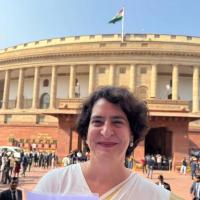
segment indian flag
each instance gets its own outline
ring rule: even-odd
[[[124,9],[123,8],[116,14],[117,15],[113,17],[109,22],[109,23],[113,23],[113,24],[118,21],[122,20],[122,19],[124,16]]]

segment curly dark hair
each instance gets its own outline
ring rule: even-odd
[[[87,134],[92,111],[94,105],[98,100],[103,98],[104,99],[111,103],[116,105],[120,107],[121,109],[125,114],[128,120],[133,138],[133,145],[131,145],[127,148],[126,155],[127,156],[131,155],[131,154],[139,142],[145,137],[146,133],[147,126],[148,120],[148,109],[145,103],[144,102],[139,100],[135,97],[133,95],[128,89],[122,87],[106,86],[105,86],[93,92],[89,97],[84,103],[82,109],[82,110],[77,120],[76,125],[76,130],[83,140],[87,140]]]

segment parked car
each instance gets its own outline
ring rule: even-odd
[[[14,156],[16,158],[20,158],[20,153],[21,155],[22,149],[20,147],[10,146],[0,146],[0,156],[3,152],[7,152],[7,153],[9,156],[12,152]]]

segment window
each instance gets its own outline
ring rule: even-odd
[[[146,67],[142,67],[140,70],[141,74],[146,74],[147,72],[147,68]]]
[[[126,72],[126,67],[120,67],[119,70],[120,75],[121,74],[125,74]]]
[[[148,45],[148,43],[141,43],[142,48],[143,47],[147,47]]]
[[[37,115],[36,120],[36,124],[39,124],[44,122],[45,120],[45,115]]]
[[[60,41],[65,41],[65,37],[62,37],[61,39],[60,37]]]
[[[6,123],[6,124],[11,122],[12,116],[13,115],[7,114],[6,114],[4,118],[4,123]]]
[[[48,87],[49,85],[49,81],[50,80],[46,79],[43,81],[43,87]]]
[[[100,43],[99,46],[101,47],[105,47],[106,45],[106,43]]]
[[[155,38],[160,38],[160,35],[159,34],[155,34],[154,37]]]
[[[99,74],[104,74],[105,72],[105,67],[100,67],[98,71]]]
[[[145,34],[134,34],[135,39],[136,37],[141,38],[146,38],[148,36]]]
[[[139,99],[146,99],[148,96],[148,87],[146,86],[139,86],[136,90],[136,94]]]
[[[50,97],[48,93],[43,93],[45,94],[42,94],[40,101],[40,108],[44,109],[49,107],[50,99]]]
[[[75,36],[74,38],[75,40],[79,40],[80,38],[80,36]]]
[[[127,45],[127,43],[120,43],[121,48],[122,47],[126,47]]]

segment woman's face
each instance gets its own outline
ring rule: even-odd
[[[102,98],[95,103],[93,107],[89,125],[88,129],[87,142],[91,152],[91,157],[94,156],[100,159],[103,155],[103,158],[112,158],[124,160],[127,148],[128,148],[131,138],[131,132],[128,120],[125,114],[121,109],[121,108],[113,104]]]

